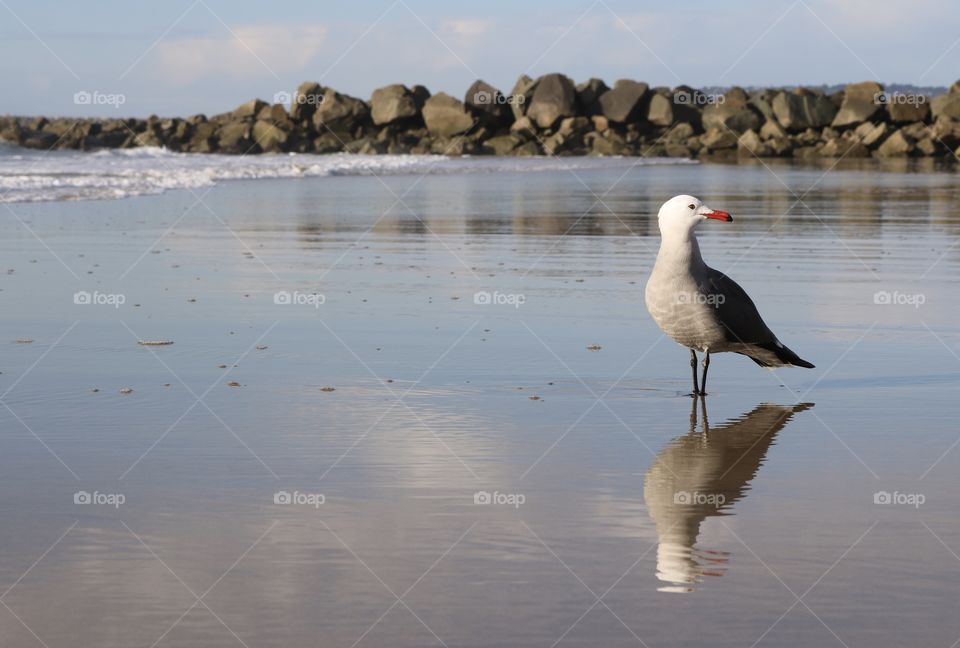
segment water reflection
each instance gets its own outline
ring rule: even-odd
[[[722,576],[728,559],[727,553],[695,547],[701,524],[708,517],[728,514],[736,502],[744,497],[776,436],[794,414],[812,407],[812,403],[784,406],[762,403],[749,412],[712,430],[708,423],[705,399],[699,399],[702,415],[701,432],[697,431],[697,400],[693,399],[688,433],[676,438],[658,454],[645,476],[644,497],[658,536],[657,578],[667,583],[660,591],[689,591],[706,576]]]

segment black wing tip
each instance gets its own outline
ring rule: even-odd
[[[790,364],[794,366],[805,368],[815,368],[815,365],[811,363],[800,358],[797,358],[790,363]]]

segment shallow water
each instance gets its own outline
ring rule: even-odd
[[[960,253],[960,178],[948,171],[910,166],[743,164],[564,169],[539,172],[240,181],[125,200],[7,205],[2,222],[0,414],[4,432],[0,445],[0,642],[4,646],[360,646],[745,645],[950,646],[960,634],[955,608],[960,548],[955,479],[960,462],[955,405],[960,369],[957,294]],[[740,356],[714,356],[705,408],[690,399],[688,353],[662,337],[643,307],[643,286],[659,241],[650,215],[667,196],[692,192],[736,219],[700,228],[704,257],[744,285],[779,338],[818,368],[767,372]],[[136,340],[173,340],[171,346],[143,347]],[[75,504],[81,490],[104,504]],[[74,304],[77,293],[89,292],[95,304]]]

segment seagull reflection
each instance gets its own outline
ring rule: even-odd
[[[693,585],[702,581],[702,576],[722,576],[728,559],[728,553],[695,548],[702,521],[708,517],[729,514],[734,504],[745,495],[776,436],[794,414],[812,407],[812,403],[785,406],[763,403],[744,415],[711,429],[707,420],[706,402],[702,399],[693,399],[688,433],[676,438],[658,454],[645,476],[644,497],[658,535],[657,578],[667,583],[660,591],[680,592],[693,591]],[[702,429],[697,433],[697,400],[702,408]]]

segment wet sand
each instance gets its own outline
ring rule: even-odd
[[[430,176],[346,177],[228,182],[206,189],[113,201],[13,204],[2,221],[2,279],[0,509],[1,642],[6,646],[56,646],[248,646],[579,645],[764,645],[950,645],[960,633],[953,607],[960,545],[955,478],[960,463],[954,402],[960,377],[957,293],[960,258],[960,178],[930,166],[744,164]],[[736,355],[714,356],[705,412],[689,398],[688,352],[662,337],[643,307],[643,287],[659,242],[652,214],[665,198],[681,192],[696,194],[736,219],[701,227],[703,256],[747,288],[773,331],[817,369],[769,372]]]

